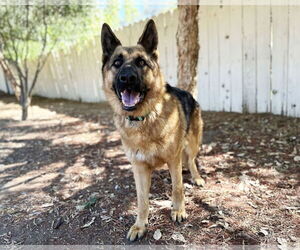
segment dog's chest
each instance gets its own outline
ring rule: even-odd
[[[133,122],[131,123],[126,120],[116,116],[116,124],[121,136],[123,146],[126,154],[128,158],[131,162],[144,162],[148,164],[153,166],[157,166],[166,163],[166,159],[172,158],[177,151],[176,151],[181,140],[179,138],[181,135],[179,130],[177,113],[175,113],[175,122],[165,122],[170,120],[171,116],[169,116],[165,119],[160,118],[155,120],[155,122],[149,122],[145,123],[139,122]]]
[[[136,133],[138,134],[132,135],[121,136],[124,148],[126,155],[131,162],[133,161],[144,162],[153,165],[159,165],[163,163],[162,156],[164,153],[164,148],[160,142],[164,141],[163,140],[162,138],[156,138],[152,136]]]

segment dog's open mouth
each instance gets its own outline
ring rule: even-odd
[[[124,109],[130,111],[130,110],[134,110],[137,104],[138,104],[143,101],[144,95],[142,92],[137,92],[133,90],[127,89],[125,89],[125,90],[121,92],[121,99],[123,106]]]

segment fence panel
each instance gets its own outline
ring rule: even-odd
[[[269,112],[286,115],[300,117],[300,33],[298,29],[300,21],[300,6],[273,6],[269,0],[269,5],[243,5],[244,0],[236,0],[234,5],[223,5],[221,0],[219,5],[210,6],[206,5],[200,6],[199,15],[199,38],[200,48],[198,69],[198,98],[203,110],[217,111],[250,112]],[[102,55],[99,35],[83,45],[79,44],[65,51],[56,51],[51,54],[40,76],[35,90],[35,94],[52,98],[62,98],[92,102],[104,101],[105,97],[102,91],[101,61]],[[176,36],[178,21],[178,11],[173,11],[163,13],[153,18],[157,25],[159,36],[159,44],[160,64],[166,81],[173,85],[177,85],[177,55]],[[124,46],[135,45],[145,26],[146,19],[115,31]],[[8,91],[4,80],[0,75],[0,90]]]

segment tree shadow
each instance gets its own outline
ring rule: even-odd
[[[26,203],[26,199],[37,192],[44,193],[48,198],[51,197],[54,205],[46,211],[37,215],[30,219],[26,218],[17,228],[9,223],[11,215],[9,214],[1,218],[2,224],[0,228],[1,233],[4,234],[9,231],[13,233],[15,242],[21,242],[24,244],[55,244],[55,237],[61,237],[60,244],[66,243],[70,244],[99,244],[99,240],[96,236],[97,232],[101,238],[106,239],[105,244],[111,244],[115,243],[115,238],[111,238],[108,232],[114,227],[114,221],[118,222],[118,218],[115,218],[109,223],[102,222],[101,217],[97,216],[97,220],[93,226],[93,237],[87,237],[90,233],[89,229],[80,229],[90,218],[91,214],[96,213],[101,210],[110,209],[118,204],[119,209],[126,211],[133,201],[135,196],[130,196],[125,199],[129,188],[130,193],[134,194],[133,181],[130,171],[128,169],[120,169],[119,166],[128,165],[127,161],[123,159],[125,155],[120,154],[110,158],[105,161],[100,161],[95,165],[91,157],[95,157],[105,149],[120,146],[120,141],[111,142],[107,141],[107,136],[102,136],[98,143],[92,145],[76,144],[63,145],[65,144],[52,145],[51,140],[43,139],[15,140],[10,141],[14,143],[23,143],[22,147],[14,149],[11,153],[2,160],[0,164],[6,165],[13,164],[18,165],[0,172],[7,174],[1,180],[0,194],[3,200],[7,200],[11,199],[11,205],[17,205],[21,203]],[[60,191],[71,187],[66,187],[68,180],[64,181],[68,171],[75,167],[78,160],[82,161],[81,167],[85,166],[93,170],[99,168],[102,170],[98,175],[92,177],[87,187],[74,192],[70,196],[66,197]],[[56,219],[70,210],[77,215],[70,223],[77,229],[75,234],[70,238],[66,237],[65,235],[69,229],[70,224],[64,223],[59,230],[53,230],[52,224]],[[30,183],[49,173],[50,169],[46,166],[57,164],[63,161],[63,165],[55,168],[53,172],[57,174],[47,185],[39,189],[30,187]],[[84,203],[93,192],[97,192],[97,204],[92,207],[81,212],[77,212],[75,207],[73,201],[80,201]],[[124,219],[125,225],[133,223],[132,217],[125,214]],[[21,176],[27,176],[26,178],[11,184],[13,178],[17,179]],[[42,224],[34,225],[36,221],[42,220]],[[65,215],[63,220],[67,221],[69,215]],[[26,127],[25,130],[35,131],[34,129]],[[44,235],[44,231],[49,232],[49,237]],[[128,185],[127,189],[123,189],[123,185]],[[110,198],[109,194],[114,194],[114,198]],[[115,188],[120,179],[122,182]],[[40,128],[37,132],[41,133],[43,132]],[[10,142],[7,139],[0,142]],[[26,191],[26,197],[21,195]],[[56,211],[51,212],[54,206]],[[21,213],[17,208],[16,213]],[[124,201],[121,207],[120,201]],[[9,211],[9,206],[5,208]],[[71,239],[76,235],[76,239]],[[120,239],[124,238],[123,234]],[[17,188],[21,185],[21,189]]]
[[[124,238],[128,229],[134,221],[134,213],[136,205],[135,187],[129,163],[122,150],[119,136],[115,135],[115,128],[112,122],[112,113],[107,104],[81,104],[77,102],[34,98],[33,105],[73,118],[78,118],[67,123],[47,125],[47,122],[55,118],[41,118],[36,122],[45,122],[45,125],[40,127],[21,123],[16,126],[10,126],[16,121],[8,119],[0,120],[2,132],[15,136],[14,138],[0,137],[0,145],[8,145],[0,149],[8,151],[0,161],[0,166],[4,166],[3,171],[0,167],[0,194],[3,201],[3,211],[0,215],[1,220],[0,231],[0,242],[28,244],[129,244]],[[286,189],[295,189],[299,183],[300,176],[298,170],[281,173],[281,181],[272,182],[272,177],[257,172],[262,169],[270,169],[273,167],[264,164],[270,161],[263,156],[264,150],[274,152],[275,146],[265,147],[256,142],[261,126],[249,128],[251,122],[256,123],[263,119],[270,119],[269,115],[265,116],[210,113],[204,112],[205,127],[204,144],[209,145],[215,143],[210,152],[201,151],[197,160],[201,166],[200,170],[209,183],[218,182],[222,176],[221,182],[237,180],[244,174],[275,189],[282,180],[293,185],[280,187]],[[149,234],[142,240],[134,244],[180,244],[170,238],[173,231],[188,230],[196,235],[203,229],[202,220],[213,217],[218,210],[233,212],[224,206],[216,206],[203,202],[204,198],[210,196],[195,188],[191,192],[190,203],[187,208],[192,215],[187,224],[192,224],[191,228],[176,225],[170,222],[169,215],[170,209],[163,206],[163,201],[171,198],[171,181],[167,170],[158,170],[152,175],[151,204],[153,210],[150,214]],[[204,228],[206,235],[198,236],[202,243],[221,243],[223,239],[216,236],[230,237],[233,244],[256,244],[261,241],[257,236],[238,227],[231,230],[216,228]],[[96,128],[89,128],[88,132],[93,133],[99,130],[99,138],[92,143],[59,141],[79,134],[86,123],[99,124]],[[168,236],[159,241],[154,241],[152,237],[155,229],[163,229]],[[18,139],[20,131],[24,135],[31,133],[40,135],[34,138]],[[184,183],[190,183],[190,173],[184,173]],[[61,217],[63,222],[56,230],[53,226]],[[283,124],[277,118],[278,126],[267,133],[271,134]],[[247,165],[249,159],[256,163],[255,167]],[[247,141],[247,137],[255,138],[251,143]],[[245,130],[239,133],[233,131],[241,128]],[[90,226],[81,228],[86,224],[94,220]],[[52,135],[47,138],[47,132],[51,129]],[[288,145],[289,150],[299,141],[295,141],[293,145]],[[51,175],[49,180],[42,179]],[[230,144],[226,148],[222,147],[226,144]],[[94,196],[97,202],[92,202]],[[262,153],[255,153],[259,149]],[[237,156],[244,153],[246,156]]]

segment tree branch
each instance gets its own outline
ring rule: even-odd
[[[44,65],[50,53],[54,46],[55,46],[56,42],[53,45],[44,59],[43,61],[43,59],[44,53],[47,45],[48,37],[48,25],[46,19],[46,12],[45,5],[43,5],[43,17],[44,33],[42,47],[38,60],[38,61],[35,73],[29,92],[29,96],[31,96],[34,87],[35,87],[38,76]]]

